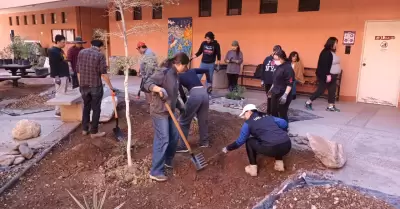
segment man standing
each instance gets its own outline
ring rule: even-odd
[[[137,47],[138,52],[142,55],[141,59],[140,60],[140,67],[139,71],[142,78],[142,82],[140,83],[144,84],[150,76],[154,74],[155,70],[157,67],[158,61],[157,63],[157,58],[155,54],[152,50],[148,48],[144,42],[138,42]],[[146,100],[149,104],[151,101],[151,93],[149,92],[144,91],[145,92]],[[142,85],[140,90],[142,91],[144,90],[143,85]]]
[[[78,76],[77,77],[76,66],[77,60],[79,52],[83,49],[83,44],[87,43],[81,38],[82,37],[77,36],[74,41],[74,46],[70,47],[67,53],[67,57],[72,69],[73,73],[71,77],[72,77],[72,87],[73,89],[79,87]]]
[[[65,37],[62,35],[56,35],[55,38],[55,45],[48,50],[49,61],[50,69],[50,75],[53,79],[54,77],[56,93],[56,97],[66,93],[68,85],[69,85],[69,76],[70,76],[68,63],[66,62],[65,58],[65,54],[63,50],[62,50],[65,46]],[[60,117],[61,116],[60,111],[60,107],[56,106],[55,117]]]
[[[281,46],[279,45],[277,45],[273,47],[273,53],[265,58],[265,59],[262,65],[262,79],[261,83],[264,87],[267,94],[267,114],[271,115],[271,99],[268,95],[268,93],[270,90],[272,86],[273,80],[273,74],[276,68],[276,64],[275,66],[273,55],[278,51],[282,50]]]
[[[78,56],[76,68],[78,75],[80,86],[80,90],[84,104],[82,119],[83,135],[88,135],[89,133],[90,112],[93,111],[90,129],[90,134],[91,138],[96,138],[105,136],[106,132],[98,132],[98,126],[100,117],[101,107],[101,103],[103,95],[103,89],[102,78],[108,86],[114,95],[115,90],[113,87],[107,74],[107,68],[105,55],[101,52],[104,50],[104,43],[100,40],[94,40],[90,42],[93,47],[81,50]]]

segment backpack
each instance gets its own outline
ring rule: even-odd
[[[254,74],[254,78],[261,79],[262,77],[263,68],[263,64],[259,64],[256,69]]]

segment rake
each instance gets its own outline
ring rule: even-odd
[[[171,118],[172,118],[175,125],[178,130],[179,133],[185,144],[188,149],[191,156],[191,159],[195,166],[198,171],[202,169],[208,165],[203,154],[202,153],[194,154],[184,134],[183,133],[181,128],[178,122],[169,105],[170,104],[165,103],[165,105],[169,113]]]

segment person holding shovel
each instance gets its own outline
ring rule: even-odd
[[[245,172],[252,176],[257,176],[257,165],[256,158],[257,154],[260,154],[275,158],[275,170],[280,171],[284,171],[283,157],[291,151],[291,141],[285,129],[286,129],[288,125],[286,121],[277,117],[269,116],[261,112],[259,112],[254,104],[249,104],[244,107],[242,112],[239,116],[246,120],[241,129],[240,135],[236,141],[227,146],[222,149],[223,154],[234,150],[246,143],[246,149],[250,165],[245,167]]]
[[[172,64],[171,65],[163,64],[163,66],[170,66],[170,68],[165,68],[161,69],[152,75],[144,84],[144,88],[149,91],[153,92],[150,107],[150,114],[152,118],[154,133],[152,164],[149,178],[160,182],[168,180],[168,179],[164,172],[165,167],[172,168],[172,163],[176,150],[178,142],[178,132],[172,118],[169,114],[166,104],[168,104],[173,112],[176,108],[183,112],[184,112],[184,106],[178,99],[179,94],[178,91],[179,86],[178,77],[178,73],[186,72],[189,61],[189,57],[184,53],[178,53],[172,58],[165,61]]]
[[[151,93],[147,91],[143,88],[143,85],[149,77],[153,74],[157,67],[158,62],[155,53],[149,48],[148,48],[144,42],[138,42],[137,44],[137,48],[136,48],[141,55],[140,62],[140,67],[139,71],[142,78],[141,86],[140,87],[140,91],[143,91],[145,94],[146,100],[149,104],[150,103],[151,97]]]

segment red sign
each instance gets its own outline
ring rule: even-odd
[[[395,39],[395,36],[375,36],[375,40],[390,40]]]

